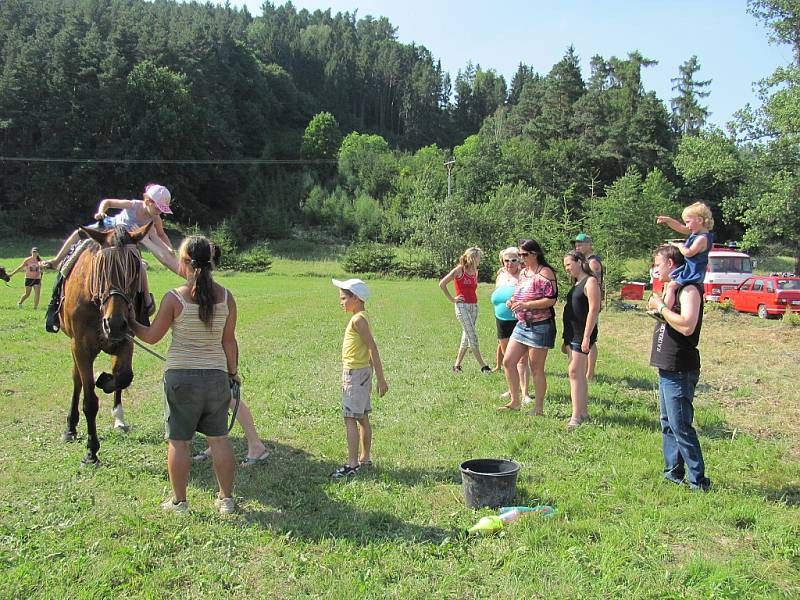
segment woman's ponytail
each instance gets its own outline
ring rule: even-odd
[[[190,260],[189,264],[194,272],[194,284],[191,290],[192,299],[198,304],[199,319],[209,328],[213,320],[215,304],[212,271],[214,266],[212,245],[209,240],[201,236],[192,236],[184,242],[185,253]]]

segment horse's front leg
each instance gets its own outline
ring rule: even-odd
[[[77,438],[77,426],[79,419],[79,412],[78,405],[82,387],[80,372],[75,361],[73,367],[73,392],[71,402],[70,411],[67,417],[67,427],[62,436],[62,441],[68,442],[73,441]]]
[[[100,464],[97,456],[100,446],[96,428],[96,417],[98,410],[98,398],[94,390],[94,384],[93,363],[97,353],[92,353],[80,348],[76,342],[73,346],[73,357],[80,374],[83,391],[83,411],[87,426],[87,453],[81,464],[96,466]]]
[[[114,395],[114,405],[112,409],[112,414],[114,418],[114,428],[123,432],[127,432],[131,429],[125,421],[122,403],[122,391],[128,387],[133,379],[132,362],[133,346],[132,342],[128,341],[124,345],[120,346],[112,356],[112,372],[111,376],[101,383],[101,379],[108,374],[101,375],[96,384],[107,392],[113,389]]]
[[[112,411],[112,415],[114,419],[114,429],[127,433],[130,429],[130,427],[126,422],[124,412],[122,405],[122,390],[116,390],[114,393],[114,405]]]

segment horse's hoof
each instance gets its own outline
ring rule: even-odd
[[[123,433],[127,433],[130,431],[131,427],[128,425],[124,423],[115,423],[113,429],[119,431]]]
[[[62,442],[72,442],[76,440],[77,438],[77,434],[73,432],[67,431],[66,431],[61,435]]]
[[[99,459],[95,456],[87,455],[82,459],[81,464],[82,467],[99,467],[100,463]]]

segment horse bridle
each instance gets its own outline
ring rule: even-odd
[[[101,312],[103,307],[115,296],[121,297],[125,303],[127,307],[130,307],[132,303],[126,294],[120,290],[115,288],[111,288],[108,293],[100,300],[95,300]],[[110,332],[106,319],[101,319],[101,326],[104,334],[109,338]]]

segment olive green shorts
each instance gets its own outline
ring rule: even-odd
[[[167,439],[179,441],[190,441],[196,431],[210,437],[223,436],[227,435],[228,409],[231,397],[230,385],[227,372],[221,370],[201,369],[168,369],[164,376],[165,404],[165,427]]]

